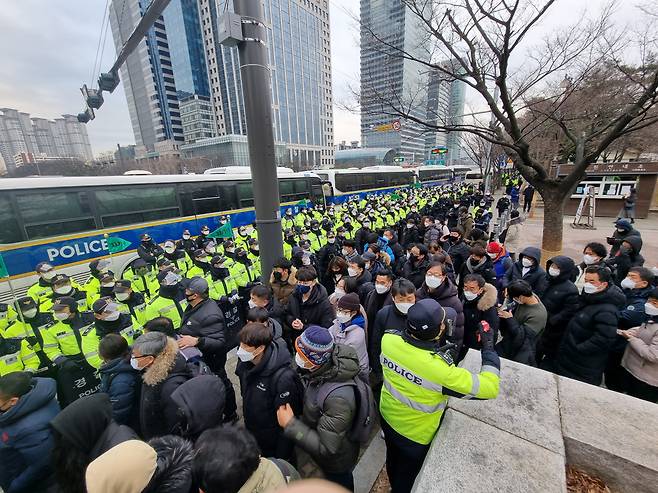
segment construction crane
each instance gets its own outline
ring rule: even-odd
[[[146,35],[148,31],[170,3],[170,0],[153,0],[145,12],[140,21],[122,47],[115,61],[109,71],[100,74],[98,80],[98,89],[88,88],[85,83],[81,89],[86,106],[85,110],[77,115],[78,122],[87,123],[95,118],[94,110],[100,108],[104,101],[103,92],[107,92],[112,93],[118,85],[120,80],[119,75],[119,69],[129,56],[135,49]]]

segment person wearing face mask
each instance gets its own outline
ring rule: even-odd
[[[438,242],[443,235],[436,225],[433,216],[425,216],[423,219],[424,228],[423,243],[427,246],[433,242]]]
[[[50,422],[61,411],[56,399],[56,382],[49,378],[35,378],[28,372],[16,372],[0,377],[0,436],[5,437],[0,452],[0,487],[6,492],[46,493],[53,483],[53,471],[50,459],[54,443]]]
[[[124,273],[123,278],[131,281],[132,283],[133,289],[142,293],[146,300],[150,300],[156,293],[158,289],[158,281],[157,279],[158,271],[148,264],[142,259],[136,259]]]
[[[293,268],[291,261],[286,258],[281,258],[277,260],[273,266],[270,281],[270,286],[273,292],[274,297],[282,307],[286,307],[289,299],[295,289],[296,283],[296,269]]]
[[[145,233],[140,236],[140,244],[137,249],[138,256],[148,264],[154,266],[157,259],[164,254],[164,250],[156,243],[149,234]]]
[[[309,454],[321,469],[326,479],[353,491],[354,483],[352,472],[357,462],[360,448],[359,443],[351,439],[350,431],[356,418],[358,408],[354,386],[360,369],[358,356],[352,347],[335,344],[331,335],[327,329],[313,325],[295,340],[295,361],[302,374],[302,381],[305,388],[302,418],[295,417],[293,409],[288,405],[280,407],[277,412],[277,418],[284,435]],[[327,395],[319,405],[317,401],[319,397]]]
[[[446,237],[442,237],[442,241],[444,241],[444,249],[446,253],[451,258],[454,271],[456,273],[460,272],[462,266],[470,254],[469,246],[463,241],[464,235],[464,231],[461,226],[450,228],[450,234]]]
[[[244,422],[245,428],[251,432],[258,443],[261,454],[266,457],[274,457],[294,463],[294,443],[285,436],[277,420],[277,411],[281,406],[290,405],[295,416],[301,416],[303,401],[303,388],[300,377],[291,366],[292,358],[283,340],[274,340],[270,329],[261,323],[248,323],[238,332],[239,346],[237,353],[238,361],[235,372],[240,380]]]
[[[116,301],[118,308],[121,313],[129,314],[137,323],[138,326],[143,326],[147,319],[145,320],[146,302],[142,294],[132,289],[132,283],[128,280],[123,279],[116,281],[113,291],[114,300]]]
[[[194,239],[192,239],[190,231],[187,229],[183,230],[183,231],[180,239],[176,241],[177,249],[183,250],[190,256],[196,248],[196,244]]]
[[[88,309],[89,291],[84,291],[74,288],[72,283],[70,277],[65,274],[57,274],[52,282],[52,292],[49,298],[40,304],[40,309],[44,311],[53,311],[53,305],[57,299],[64,296],[72,298],[77,302],[79,311],[87,311]],[[100,290],[100,283],[99,285],[99,292]]]
[[[642,246],[642,239],[637,236],[631,236],[623,240],[620,247],[615,256],[610,258],[605,261],[606,265],[612,270],[616,284],[619,285],[627,275],[631,267],[640,266],[644,265],[644,258],[640,253]]]
[[[294,292],[290,297],[286,310],[285,315],[286,324],[293,329],[294,333],[298,333],[310,325],[318,325],[322,327],[327,327],[331,326],[335,317],[333,306],[329,302],[326,290],[322,285],[317,282],[317,272],[311,267],[302,267],[297,270],[296,274],[297,284]]]
[[[171,262],[180,272],[185,273],[191,268],[192,264],[191,258],[188,255],[185,250],[177,247],[176,243],[172,240],[166,240],[163,245],[163,250],[164,252],[163,257]]]
[[[596,242],[590,242],[584,247],[582,261],[578,266],[578,271],[576,279],[574,282],[580,294],[585,282],[584,280],[585,270],[588,266],[600,266],[605,267],[605,259],[608,254],[607,249],[603,244]]]
[[[372,378],[375,382],[382,380],[382,370],[379,358],[381,351],[381,341],[385,332],[391,330],[399,330],[405,326],[407,313],[409,309],[416,301],[416,288],[409,280],[402,278],[394,280],[391,287],[391,295],[393,303],[382,307],[376,315],[374,322],[369,323],[371,328],[370,332],[368,354],[371,355],[370,362],[373,375]]]
[[[140,327],[135,323],[130,315],[121,312],[117,304],[112,297],[104,297],[97,300],[92,306],[95,322],[96,335],[101,339],[106,335],[112,333],[119,334],[127,340],[128,344],[132,344],[133,340],[141,334]]]
[[[429,265],[428,250],[424,244],[419,243],[411,247],[410,256],[404,265],[402,274],[402,276],[412,282],[418,289],[421,286],[425,278],[426,272]]]
[[[610,349],[614,345],[618,323],[618,310],[625,302],[625,298],[621,290],[613,284],[610,270],[599,267],[588,267],[585,272],[585,283],[577,312],[568,323],[557,354],[556,370],[558,374],[594,385],[600,385]]]
[[[54,267],[50,264],[46,262],[41,262],[36,265],[35,270],[38,277],[38,281],[28,288],[27,295],[34,299],[36,302],[40,303],[46,300],[52,292],[52,280],[56,275],[57,273]]]
[[[0,376],[15,372],[23,371],[36,372],[39,368],[39,360],[35,351],[31,346],[26,339],[20,338],[10,338],[3,334],[0,334]]]
[[[390,263],[386,264],[380,260],[380,255],[387,260],[389,259],[386,254],[378,251],[379,247],[376,245],[371,245],[367,251],[366,250],[362,256],[365,263],[365,269],[370,273],[371,279],[374,279],[379,271],[380,271],[389,267]]]
[[[404,249],[398,240],[398,236],[396,233],[394,228],[390,227],[384,230],[382,238],[385,240],[393,255],[394,260],[397,264],[404,256]]]
[[[160,287],[158,292],[147,304],[144,314],[145,320],[151,320],[158,317],[166,317],[172,320],[176,331],[181,327],[181,322],[187,303],[184,289],[182,285],[183,278],[178,274],[172,271],[164,271],[159,273],[157,277]]]
[[[366,297],[364,307],[366,315],[366,320],[370,322],[371,328],[375,321],[377,313],[384,307],[391,305],[393,301],[391,293],[391,288],[393,283],[394,277],[393,273],[387,269],[383,269],[378,272],[374,284],[374,289],[368,293]],[[371,347],[372,328],[368,332],[368,347]],[[375,358],[375,355],[370,356]]]
[[[348,276],[356,280],[358,294],[362,304],[364,303],[367,295],[374,287],[371,274],[366,268],[366,262],[360,255],[348,263]]]
[[[252,238],[248,240],[248,248],[247,255],[251,263],[250,269],[251,273],[250,277],[254,279],[252,282],[258,282],[262,273],[261,269],[260,254],[259,244],[257,239]]]
[[[211,233],[210,228],[207,226],[202,226],[199,236],[196,237],[195,242],[195,249],[203,249],[203,246],[208,240],[207,236]]]
[[[464,287],[462,298],[464,317],[464,328],[463,345],[457,360],[463,359],[470,347],[479,351],[482,347],[481,342],[478,338],[481,322],[486,322],[490,328],[494,336],[494,342],[497,338],[499,325],[499,319],[496,307],[497,303],[497,293],[496,289],[493,285],[486,283],[483,277],[477,274],[470,274],[464,277]]]
[[[283,230],[284,229],[291,229],[295,226],[292,209],[288,208],[285,213],[281,221]]]
[[[524,280],[530,285],[534,293],[541,297],[548,287],[547,274],[539,264],[541,256],[541,252],[539,248],[531,247],[525,247],[520,254],[518,261],[515,262],[512,268],[507,275],[507,281],[508,285],[517,280]]]
[[[636,327],[624,330],[617,330],[618,334],[628,341],[621,362],[622,369],[617,390],[621,392],[625,392],[631,396],[651,402],[658,403],[658,361],[655,356],[658,352],[658,293],[658,289],[653,289],[650,294],[645,304],[644,310],[647,318],[645,322]]]
[[[276,319],[279,323],[285,315],[284,310],[273,296],[271,289],[265,285],[259,284],[252,287],[249,294],[248,309],[256,308],[256,307],[265,309],[268,313],[268,316]]]
[[[504,290],[506,289],[508,280],[507,276],[512,268],[514,263],[510,257],[504,245],[497,242],[490,242],[486,248],[486,253],[493,263],[493,269],[495,276],[495,286],[499,294],[499,302],[503,301]]]
[[[469,274],[480,274],[485,280],[485,282],[495,286],[496,284],[496,278],[492,260],[488,256],[485,248],[479,244],[476,244],[469,249],[470,254],[466,261],[462,265],[461,269],[458,273],[459,278],[458,291],[463,293],[463,279]]]
[[[410,245],[416,244],[420,242],[420,234],[418,228],[414,219],[408,217],[406,221],[405,226],[402,232],[401,242],[403,247],[407,248]]]
[[[533,293],[529,284],[525,281],[514,281],[508,287],[508,296],[516,303],[512,311],[502,308],[497,309],[500,320],[499,328],[502,338],[495,346],[497,353],[502,357],[531,366],[536,366],[536,347],[538,338],[546,326],[547,314],[546,309],[537,295]]]
[[[354,293],[350,293],[340,298],[337,303],[336,308],[336,318],[330,328],[329,326],[329,331],[332,335],[335,343],[353,347],[356,351],[359,358],[360,371],[359,376],[363,381],[367,383],[370,370],[367,348],[367,340],[368,328],[364,310],[359,301],[358,296]]]
[[[322,280],[329,293],[333,292],[332,280],[328,279],[329,282],[325,282],[330,266],[330,264],[334,258],[340,257],[341,248],[337,242],[335,233],[331,231],[327,233],[326,239],[326,243],[319,251],[317,255],[318,260],[319,270],[323,275]]]
[[[641,239],[641,235],[639,231],[635,229],[627,219],[619,219],[615,221],[615,230],[612,235],[606,239],[608,244],[611,245],[610,254],[609,258],[615,258],[621,246],[623,241],[631,237],[637,237]]]
[[[96,296],[100,291],[100,278],[107,274],[113,274],[110,270],[111,262],[107,259],[97,259],[89,263],[89,267],[91,276],[90,277],[85,284],[82,289],[90,295],[88,296]],[[124,278],[131,274],[127,272],[124,272]]]
[[[624,305],[619,311],[619,319],[618,330],[625,331],[639,326],[646,321],[647,316],[644,310],[649,296],[653,290],[654,276],[650,269],[643,267],[632,267],[625,278],[621,282],[621,287],[626,299]],[[627,339],[622,335],[617,335],[615,342],[610,351],[604,374],[606,387],[612,390],[619,391],[623,383],[624,372],[621,363],[622,357],[627,345]]]
[[[100,280],[100,288],[99,292],[95,296],[91,296],[87,292],[87,306],[91,307],[96,300],[103,297],[113,297],[113,290],[116,283],[115,279],[113,275],[108,273],[102,276]]]
[[[290,258],[292,255],[292,251],[293,247],[297,246],[297,239],[295,231],[291,229],[284,231],[283,253],[285,258]]]
[[[232,276],[239,288],[245,288],[252,283],[258,281],[258,276],[256,276],[256,270],[251,259],[249,257],[246,250],[239,246],[236,250],[235,264],[232,266],[235,272]]]
[[[198,249],[194,251],[192,259],[193,264],[191,268],[189,269],[185,275],[189,279],[198,276],[204,277],[209,273],[210,269],[209,261],[210,257],[207,251],[203,249]]]
[[[130,365],[130,348],[125,338],[115,333],[109,333],[102,338],[99,344],[99,354],[104,362],[99,369],[100,381],[100,387],[99,392],[105,393],[109,396],[112,407],[112,417],[117,423],[130,426],[134,429],[138,429],[138,399],[141,380],[139,372]]]
[[[228,267],[228,259],[225,257],[220,255],[216,255],[211,258],[209,266],[209,275],[205,276],[205,278],[209,284],[209,290],[210,296],[213,300],[217,301],[224,297],[228,297],[237,294],[237,290],[238,288],[231,276],[230,270]]]
[[[225,322],[223,314],[215,301],[209,298],[209,287],[207,281],[201,277],[193,277],[185,288],[185,295],[188,303],[181,322],[180,337],[177,342],[180,349],[191,347],[197,347],[203,354],[203,359],[213,373],[219,377],[224,385],[226,399],[223,414],[224,422],[237,422],[237,408],[234,390],[225,370],[227,349],[227,336]]]
[[[339,281],[348,275],[348,270],[347,272],[348,265],[347,261],[341,256],[334,256],[329,262],[322,278],[322,283],[330,297],[334,292]]]
[[[316,220],[312,220],[310,226],[310,230],[308,234],[308,239],[310,242],[313,253],[317,254],[326,243],[326,237],[324,233],[320,227],[320,223]]]
[[[507,228],[500,236],[500,241],[504,244],[513,261],[516,259],[516,254],[521,251],[524,242],[523,233],[523,225],[524,219],[517,210],[513,210],[510,215],[510,220]]]
[[[557,256],[548,260],[546,264],[548,286],[541,298],[547,312],[547,319],[546,326],[537,343],[536,360],[539,367],[548,371],[554,371],[557,352],[567,324],[579,309],[579,290],[571,280],[576,268],[573,260],[566,256]]]
[[[359,255],[356,246],[356,242],[353,240],[345,240],[342,247],[341,254],[345,259],[348,263]]]
[[[481,364],[479,371],[472,371],[456,366],[450,353],[440,343],[456,315],[452,309],[441,307],[435,300],[425,299],[418,302],[409,309],[406,323],[396,331],[386,333],[383,337],[381,347],[381,357],[384,374],[380,403],[381,423],[386,445],[386,467],[392,491],[396,493],[406,493],[410,492],[439,427],[449,397],[487,399],[492,399],[498,396],[500,377],[500,360],[493,348],[494,339],[492,331],[482,326],[478,332],[482,341]]]
[[[367,236],[373,232],[371,228],[372,223],[369,218],[364,218],[362,222],[362,226],[356,231],[354,239],[356,244],[356,248],[359,253],[363,253],[364,246],[367,242]]]

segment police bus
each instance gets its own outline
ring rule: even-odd
[[[123,252],[111,256],[112,270],[120,274],[135,257],[141,233],[149,233],[159,244],[168,239],[179,239],[183,230],[188,228],[194,236],[206,225],[212,230],[218,229],[220,217],[226,215],[234,228],[255,221],[253,192],[250,172],[199,175],[146,175],[95,177],[52,177],[12,178],[0,180],[0,249],[17,296],[21,296],[35,280],[34,267],[38,262],[47,261],[79,282],[84,282],[88,276],[88,263],[94,259],[109,256],[108,237],[119,239],[129,243]],[[321,178],[311,172],[295,173],[289,170],[279,173],[279,191],[282,208],[294,207],[302,201],[323,202]],[[8,282],[0,282],[0,301],[6,302],[11,299]]]
[[[435,165],[424,165],[418,167],[415,169],[418,181],[427,186],[435,186],[451,183],[454,179],[454,174],[453,170],[445,166]]]
[[[340,203],[355,195],[362,197],[373,193],[378,194],[392,192],[400,188],[406,187],[415,183],[415,170],[395,166],[372,166],[358,169],[354,168],[346,169],[314,170],[322,180],[324,192],[329,202]]]

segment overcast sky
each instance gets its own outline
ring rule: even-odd
[[[78,88],[84,83],[90,84],[97,47],[105,0],[4,0],[0,12],[0,44],[3,52],[0,67],[0,107],[12,107],[39,117],[55,118],[64,113],[76,114],[83,109],[83,101]],[[352,16],[358,14],[359,1],[355,0],[330,0],[334,105],[350,103],[350,87],[358,88],[359,70],[358,27]],[[94,121],[88,124],[88,130],[95,155],[119,144],[134,143],[123,87],[119,86],[114,93],[105,95],[105,102]],[[360,140],[359,115],[334,107],[334,142]],[[558,25],[572,17],[575,6],[601,5],[605,0],[561,0],[544,26]],[[631,7],[643,0],[621,0],[620,17],[631,22],[638,17]],[[115,54],[111,32],[108,32],[101,69],[107,70]]]

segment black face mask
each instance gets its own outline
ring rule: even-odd
[[[189,295],[185,294],[187,295],[185,296],[188,302],[188,303],[192,303],[196,298],[196,294]]]
[[[283,276],[283,275],[281,272],[275,271],[271,274],[274,276],[274,280],[276,281],[280,281]]]

